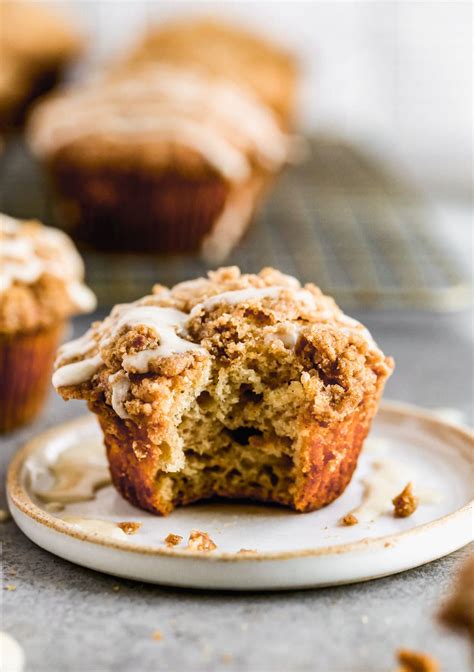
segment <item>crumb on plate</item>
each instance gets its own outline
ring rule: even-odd
[[[118,527],[126,534],[128,535],[132,535],[136,533],[140,528],[141,527],[141,523],[132,521],[124,521],[126,522],[121,522],[117,523]]]
[[[341,520],[341,524],[344,526],[352,526],[358,524],[358,520],[356,516],[352,513],[347,513]]]
[[[412,483],[410,481],[400,494],[393,498],[392,502],[394,506],[394,516],[403,518],[412,515],[416,510],[418,506],[419,500],[413,493]]]
[[[215,550],[217,546],[207,533],[199,530],[192,530],[189,536],[188,543],[188,548],[192,550],[204,551],[206,552]]]
[[[173,547],[178,545],[182,542],[183,538],[182,536],[172,533],[170,533],[165,539],[165,544],[169,547]]]
[[[163,639],[163,635],[161,631],[157,630],[155,630],[152,634],[152,639],[156,641],[160,641]]]
[[[440,668],[437,660],[428,654],[407,649],[400,649],[397,653],[397,658],[400,666],[396,672],[438,672]]]

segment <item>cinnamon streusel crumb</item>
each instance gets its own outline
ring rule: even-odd
[[[132,535],[136,533],[140,528],[142,523],[129,521],[127,522],[121,522],[117,523],[118,527],[123,530],[124,533],[128,535]]]
[[[197,530],[192,530],[189,536],[188,543],[188,548],[192,550],[204,551],[206,552],[215,550],[217,546],[209,536],[208,533]]]
[[[394,517],[408,517],[414,513],[418,506],[419,500],[413,493],[412,483],[410,481],[400,494],[393,498],[392,503],[394,506]]]
[[[400,666],[396,672],[439,672],[440,667],[436,659],[429,655],[428,654],[406,649],[400,649],[397,654],[397,658]]]
[[[183,538],[182,536],[175,534],[171,533],[165,538],[165,542],[168,547],[173,547],[180,544],[182,542]]]
[[[352,526],[358,524],[359,521],[355,515],[351,513],[347,513],[341,520],[341,524],[345,526]]]

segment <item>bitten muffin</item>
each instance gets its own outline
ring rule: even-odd
[[[153,294],[130,304],[117,305],[103,322],[96,323],[84,336],[60,349],[52,382],[65,399],[85,399],[98,418],[103,431],[113,483],[119,492],[134,505],[163,516],[177,506],[212,497],[243,498],[286,505],[302,512],[325,506],[341,494],[349,482],[393,362],[382,354],[365,327],[347,316],[313,284],[302,285],[294,278],[267,267],[257,275],[244,275],[234,266],[173,287],[154,286]]]
[[[4,130],[20,122],[28,105],[34,98],[50,89],[60,79],[65,67],[80,53],[82,42],[80,38],[64,19],[37,3],[20,0],[0,0],[0,130]]]
[[[72,315],[93,310],[95,306],[95,296],[82,282],[84,273],[82,261],[72,242],[63,232],[43,226],[37,221],[19,221],[0,213],[0,431],[10,430],[31,420],[41,408],[49,386],[54,357],[64,332],[67,319]]]
[[[261,194],[289,157],[292,141],[288,133],[291,123],[296,72],[292,58],[279,49],[239,30],[213,23],[183,23],[150,33],[135,51],[99,81],[72,89],[41,103],[32,116],[29,129],[30,147],[46,164],[55,184],[63,218],[74,236],[101,249],[136,251],[198,251],[211,260],[223,259],[239,239],[250,220]]]

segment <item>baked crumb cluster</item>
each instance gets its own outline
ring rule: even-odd
[[[94,294],[83,284],[84,270],[82,260],[68,236],[59,230],[46,227],[36,221],[22,221],[0,214],[0,333],[12,333],[43,328],[67,318],[72,314],[92,311],[96,304]]]
[[[133,434],[129,442],[138,463],[143,462],[155,475],[155,487],[162,488],[162,496],[185,502],[192,489],[196,499],[233,484],[233,491],[238,492],[243,478],[256,498],[277,493],[283,501],[294,485],[294,449],[309,423],[319,423],[323,428],[334,422],[342,422],[356,410],[367,397],[376,397],[381,383],[391,373],[392,361],[384,356],[363,326],[344,315],[334,302],[311,283],[301,287],[296,279],[267,267],[257,275],[243,274],[234,266],[208,273],[208,277],[181,283],[170,289],[157,284],[152,294],[132,304],[117,305],[106,320],[94,324],[84,336],[60,348],[53,382],[64,398],[84,398],[107,426],[117,422]],[[334,469],[341,458],[334,447]]]
[[[392,503],[394,507],[394,516],[400,518],[408,517],[414,513],[418,507],[419,500],[413,492],[413,487],[411,482],[409,482],[400,494],[393,498]]]

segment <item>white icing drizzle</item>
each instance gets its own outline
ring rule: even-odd
[[[52,379],[53,386],[57,388],[65,386],[76,385],[86,382],[99,370],[103,363],[101,356],[102,355],[98,354],[92,357],[72,363],[63,365],[54,372]]]
[[[439,498],[438,494],[431,490],[418,488],[416,484],[416,475],[402,463],[388,458],[376,460],[372,465],[372,472],[362,480],[364,487],[363,501],[359,506],[350,512],[361,522],[370,522],[385,514],[393,515],[393,508],[392,499],[397,496],[408,483],[414,481],[414,492],[420,503],[429,504],[436,502]]]
[[[99,133],[105,133],[119,137],[121,141],[134,141],[139,133],[166,139],[191,147],[205,158],[213,167],[230,180],[239,181],[246,179],[251,169],[246,154],[251,151],[265,167],[274,168],[286,161],[291,144],[289,138],[281,131],[275,114],[251,93],[226,80],[213,78],[188,68],[156,64],[147,66],[127,77],[93,84],[43,103],[33,116],[30,138],[33,149],[40,155],[47,155],[77,139]]]
[[[103,363],[99,349],[105,347],[125,328],[132,328],[138,326],[145,326],[155,331],[160,343],[155,347],[123,356],[122,367],[126,372],[144,373],[148,372],[150,363],[153,359],[196,350],[204,351],[201,346],[182,337],[176,332],[181,331],[186,334],[185,325],[188,318],[187,314],[175,309],[150,305],[139,305],[135,303],[116,306],[110,317],[103,322],[98,345],[99,352],[93,356],[73,363],[63,364],[64,359],[82,355],[89,350],[91,332],[81,338],[67,344],[60,350],[58,361],[59,367],[53,375],[53,384],[56,388],[71,385],[76,385],[87,381],[99,370]],[[122,381],[117,388],[116,397],[117,408],[124,414],[123,403],[125,399],[124,385]]]
[[[130,387],[130,382],[128,376],[123,371],[119,371],[109,376],[108,380],[111,386],[112,392],[111,399],[112,407],[119,417],[123,419],[127,419],[131,417],[126,410],[125,405],[124,405],[129,393]]]
[[[278,325],[277,330],[269,332],[265,334],[264,339],[265,343],[270,344],[277,341],[281,341],[286,348],[291,349],[295,347],[301,332],[301,326],[295,324],[290,322],[285,324]]]
[[[120,540],[128,540],[128,535],[115,522],[105,520],[88,518],[79,516],[68,515],[64,515],[60,518],[67,523],[72,525],[87,533],[91,533],[95,536],[110,538]]]
[[[67,449],[59,453],[58,457],[47,466],[54,478],[54,483],[47,488],[34,485],[34,492],[42,501],[52,503],[56,505],[81,502],[94,499],[97,490],[111,483],[110,475],[103,445],[98,441],[90,441]]]
[[[347,325],[347,330],[343,327],[342,331],[345,333],[355,332],[364,337],[369,344],[373,347],[377,347],[377,346],[369,330],[356,320],[344,314],[342,314],[337,317],[337,321],[341,324]]]
[[[273,286],[271,287],[257,288],[253,287],[244,289],[234,290],[227,291],[210,297],[193,307],[189,315],[189,319],[193,319],[194,317],[202,312],[210,311],[221,304],[225,304],[230,306],[237,305],[246,301],[252,301],[267,298],[278,298],[282,291],[287,288],[280,286]]]
[[[241,185],[230,193],[227,198],[223,209],[214,224],[211,230],[204,238],[201,245],[201,256],[209,264],[216,265],[225,259],[241,237],[252,215],[255,205],[255,198],[262,185],[258,182],[251,180],[246,189]]]
[[[72,302],[79,311],[88,312],[95,308],[96,302],[94,294],[81,282],[85,272],[82,260],[69,237],[61,231],[40,225],[19,221],[0,213],[0,292],[5,291],[16,282],[31,285],[38,281],[42,275],[50,274],[63,280]]]
[[[76,356],[81,356],[87,353],[95,347],[96,343],[92,335],[92,330],[90,329],[84,334],[78,338],[70,341],[64,344],[59,348],[58,355],[58,361]]]
[[[184,329],[188,318],[187,314],[173,308],[167,308],[152,306],[137,306],[127,311],[118,321],[111,335],[117,335],[123,327],[145,326],[155,330],[160,339],[160,343],[156,348],[144,350],[124,357],[122,363],[123,368],[127,371],[146,373],[149,369],[150,361],[159,357],[164,357],[193,350],[202,350],[201,346],[179,336],[177,332]]]

